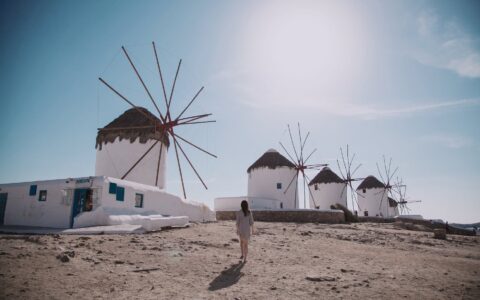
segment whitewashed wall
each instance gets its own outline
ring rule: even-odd
[[[88,212],[82,212],[74,218],[74,227],[81,227],[103,225],[109,225],[104,214],[123,215],[143,215],[156,214],[175,216],[187,216],[191,222],[215,221],[215,213],[205,205],[201,203],[180,198],[156,187],[108,177],[98,177],[80,178],[7,184],[0,185],[0,193],[8,193],[4,222],[5,225],[14,225],[59,228],[69,228],[74,194],[74,190],[78,188],[88,188],[93,190],[93,210]],[[116,201],[116,194],[109,194],[109,182],[113,182],[125,189],[124,201]],[[144,194],[143,208],[135,208],[135,193]],[[38,201],[40,190],[47,190],[47,201]],[[35,196],[28,196],[31,184],[37,185],[37,192]]]
[[[157,187],[151,186],[110,177],[106,177],[103,183],[103,186],[100,206],[106,213],[114,215],[139,215],[157,214],[173,216],[187,216],[191,222],[196,222],[215,221],[215,214],[209,207],[204,204],[190,200],[186,200],[174,195],[167,193]],[[105,224],[104,216],[94,211],[90,212],[83,212],[76,218],[74,227],[81,227]],[[123,201],[116,200],[116,194],[109,194],[109,186],[110,182],[116,183],[118,187],[123,187],[125,192]],[[135,207],[135,193],[143,194],[143,208]]]
[[[274,209],[280,209],[280,201],[276,199],[271,199],[255,197],[249,197],[246,196],[242,197],[223,197],[214,199],[214,211],[237,211],[241,209],[241,203],[243,200],[247,200],[249,204],[249,208],[253,210]]]
[[[366,189],[364,194],[363,189],[357,190],[357,198],[359,209],[358,216],[364,216],[364,212],[367,211],[369,216],[377,216],[390,217],[389,210],[388,196],[386,192],[384,194],[384,188],[372,188],[370,189]],[[383,200],[381,199],[383,195]]]
[[[397,207],[390,207],[389,205],[388,209],[389,217],[394,217],[399,215],[398,205]]]
[[[309,193],[309,204],[311,209],[315,209],[315,203],[318,209],[330,209],[330,206],[336,204],[336,203],[341,204],[347,207],[347,191],[345,183],[320,183],[316,184],[319,189],[315,190],[315,184],[309,186],[311,193]],[[314,199],[311,198],[313,194]]]
[[[140,143],[138,139],[131,143],[127,138],[120,141],[118,137],[113,143],[102,144],[102,149],[97,148],[96,155],[95,176],[104,176],[117,178],[121,178],[135,163],[152,145],[155,141],[150,139],[144,144]],[[158,158],[160,150],[160,141],[126,177],[125,180],[141,183],[154,186],[156,177]],[[167,147],[164,145],[162,149],[162,157],[160,165],[158,184],[157,186],[162,189],[165,189],[165,183]]]
[[[294,181],[286,193],[284,194],[286,188],[296,173],[294,169],[286,167],[278,167],[274,169],[270,169],[266,167],[253,169],[249,174],[248,183],[248,197],[278,200],[281,203],[283,203],[283,209],[289,209],[298,208],[299,200],[297,195],[297,205],[295,205],[295,179]],[[282,183],[282,189],[277,189],[277,183]]]
[[[60,180],[54,180],[4,184],[0,185],[1,193],[8,193],[7,200],[4,223],[5,225],[28,226],[60,228],[70,228],[70,219],[72,211],[73,191],[75,188],[94,187],[98,187],[99,182],[81,180],[81,183],[77,183],[77,179],[64,179]],[[47,190],[47,201],[39,201],[39,195],[41,190]],[[31,185],[37,185],[36,195],[30,196],[29,193]],[[99,205],[94,201],[94,207]]]

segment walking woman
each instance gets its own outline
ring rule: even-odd
[[[237,212],[236,217],[236,223],[237,233],[239,236],[240,241],[241,255],[240,259],[243,259],[244,264],[247,260],[248,248],[248,242],[251,234],[255,233],[253,227],[254,222],[252,214],[249,208],[248,202],[244,199],[241,203],[241,210]]]

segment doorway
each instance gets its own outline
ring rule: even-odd
[[[4,219],[6,207],[8,193],[0,193],[0,225],[4,225]]]
[[[79,214],[82,212],[87,211],[91,211],[93,206],[92,197],[92,189],[83,188],[81,189],[75,189],[74,193],[74,197],[73,201],[72,210],[70,221],[70,228],[73,228],[74,218]]]

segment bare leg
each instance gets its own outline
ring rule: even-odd
[[[244,261],[245,263],[247,259],[248,249],[248,240],[244,240],[244,244],[243,242],[244,248],[243,252],[244,254]]]
[[[240,259],[244,258],[244,243],[243,239],[240,238],[240,243],[241,253],[241,257]]]

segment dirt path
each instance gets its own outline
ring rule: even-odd
[[[434,240],[431,233],[395,229],[394,225],[377,224],[335,225],[256,222],[257,231],[251,242],[249,261],[244,265],[238,263],[239,249],[232,222],[226,221],[209,224],[193,224],[190,228],[169,230],[144,235],[39,236],[0,235],[0,299],[90,299],[94,298],[133,299],[283,299],[353,298],[480,299],[480,237],[448,236],[448,240]]]

